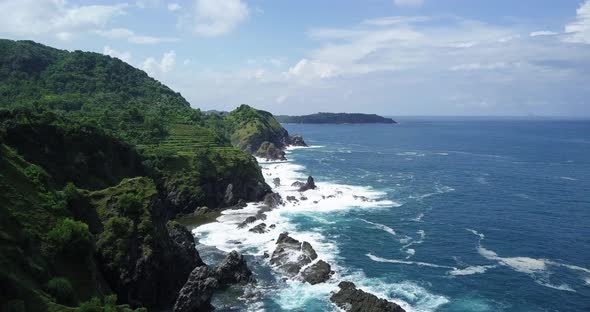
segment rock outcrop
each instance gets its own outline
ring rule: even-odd
[[[304,192],[311,189],[315,189],[316,187],[314,180],[312,176],[308,176],[306,183],[299,188],[299,192]]]
[[[172,310],[175,312],[211,311],[213,308],[210,303],[213,293],[219,286],[218,280],[213,276],[207,266],[201,266],[194,269],[191,273],[187,281],[180,291],[177,299]]]
[[[255,281],[252,275],[251,271],[248,267],[244,257],[237,252],[232,250],[220,264],[218,264],[214,270],[213,274],[218,281],[220,287],[225,287],[231,284],[243,283],[247,283]]]
[[[317,258],[317,254],[311,245],[307,242],[301,242],[289,236],[288,233],[281,233],[276,242],[277,246],[272,255],[270,261],[271,265],[275,266],[286,274],[287,276],[292,277],[296,275],[301,271],[302,267],[309,264]]]
[[[261,234],[266,232],[266,227],[267,227],[265,223],[261,223],[257,225],[250,229],[249,228],[249,232],[251,232]]]
[[[293,135],[289,136],[289,145],[294,146],[299,146],[306,147],[308,146],[305,142],[303,138],[303,136],[299,135],[295,134],[297,135]]]
[[[376,296],[359,289],[357,289],[355,283],[344,281],[339,283],[340,290],[332,295],[330,299],[337,306],[347,312],[405,312],[405,310],[395,303],[379,298]]]
[[[225,259],[221,262],[212,270],[204,264],[195,268],[190,274],[188,279],[180,291],[173,307],[173,312],[184,312],[207,311],[214,310],[210,302],[215,291],[226,287],[233,284],[241,284],[255,282],[251,271],[248,267],[244,257],[235,251],[233,251],[227,255]]]
[[[305,281],[313,285],[327,281],[331,276],[334,272],[331,268],[330,264],[322,260],[317,261],[317,262],[303,270],[301,274],[304,280]]]

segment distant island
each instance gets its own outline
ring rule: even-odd
[[[375,114],[351,113],[331,113],[322,112],[314,114],[297,116],[278,115],[274,117],[281,123],[296,123],[319,124],[356,124],[373,123],[394,124],[398,123],[390,118],[383,117]]]

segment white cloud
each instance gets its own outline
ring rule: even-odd
[[[425,0],[394,0],[394,4],[397,6],[404,7],[418,7],[423,5],[424,1]]]
[[[336,67],[333,65],[316,61],[311,61],[307,59],[303,59],[293,66],[294,67],[289,68],[287,74],[291,77],[301,78],[305,80],[313,79],[318,78],[329,78],[335,76],[336,72]]]
[[[574,21],[570,23],[565,26],[565,32],[569,35],[566,37],[566,41],[576,43],[581,43],[590,44],[590,0],[588,0],[579,7],[576,12],[576,17]]]
[[[149,57],[144,60],[140,67],[150,75],[153,76],[158,77],[171,71],[174,67],[176,63],[176,55],[175,51],[171,50],[172,51],[165,52],[162,57],[160,61],[159,61],[152,57]]]
[[[275,103],[280,103],[278,104],[285,102],[285,101],[288,97],[285,95],[281,95],[277,97],[275,101],[277,102]]]
[[[196,0],[194,12],[194,16],[187,18],[193,23],[191,27],[195,34],[205,36],[220,36],[231,32],[241,23],[247,19],[249,15],[249,9],[246,3],[241,0]]]
[[[123,61],[130,64],[131,62],[131,53],[127,51],[126,52],[122,52],[114,49],[109,46],[105,46],[103,50],[103,54],[108,55],[112,57],[118,58]]]
[[[60,32],[56,33],[56,37],[60,40],[63,41],[67,41],[71,40],[72,36],[72,34],[68,32]]]
[[[101,36],[113,39],[126,39],[128,42],[138,44],[157,44],[167,42],[175,42],[179,40],[177,38],[159,37],[148,36],[138,35],[131,30],[124,28],[115,28],[108,30],[98,30],[94,32]]]
[[[529,34],[530,37],[549,36],[551,36],[558,35],[558,33],[557,32],[541,30],[542,31],[534,31]]]
[[[167,5],[167,9],[172,12],[177,11],[181,9],[181,6],[177,3],[170,3]]]
[[[18,1],[2,0],[0,3],[0,12],[2,12],[2,18],[0,18],[0,33],[4,33],[19,36],[24,36],[54,34],[58,34],[58,39],[65,39],[64,33],[73,33],[86,30],[97,27],[102,27],[115,17],[124,14],[127,4],[107,5],[93,5],[81,6],[69,5],[65,0],[22,0]]]
[[[364,20],[363,24],[376,26],[389,26],[397,24],[406,24],[422,22],[426,22],[431,20],[431,18],[427,16],[392,16],[388,17],[384,17]]]

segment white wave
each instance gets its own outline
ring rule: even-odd
[[[495,265],[485,265],[483,266],[471,266],[461,269],[454,269],[448,272],[448,274],[455,276],[461,276],[477,274],[481,274],[485,273],[488,269],[494,268],[497,266]]]
[[[249,216],[256,215],[261,207],[261,203],[252,203],[240,210],[225,210],[215,222],[199,226],[192,231],[201,244],[214,247],[227,252],[235,250],[248,255],[261,256],[265,253],[272,254],[276,246],[275,241],[281,232],[289,232],[294,239],[309,242],[317,252],[318,258],[329,262],[335,272],[334,279],[324,284],[312,285],[290,280],[271,297],[286,309],[304,309],[308,300],[328,300],[330,291],[337,288],[336,282],[345,279],[346,269],[339,266],[339,250],[335,242],[318,231],[302,231],[291,221],[295,215],[302,215],[319,224],[333,224],[331,212],[349,209],[382,209],[400,206],[399,204],[385,198],[386,193],[369,187],[349,185],[316,180],[317,189],[299,192],[297,187],[291,186],[296,180],[304,182],[307,178],[306,168],[290,161],[273,162],[259,159],[265,181],[270,185],[274,185],[273,179],[280,178],[280,185],[274,188],[275,192],[279,193],[285,202],[283,206],[264,213],[267,219],[256,221],[243,227],[237,227]],[[259,234],[250,233],[249,229],[263,222],[266,224],[267,233]],[[372,225],[392,235],[396,234],[392,228],[373,222]],[[298,201],[287,201],[287,196],[294,196]],[[408,311],[413,311],[409,305],[402,302]],[[395,295],[389,299],[400,302]],[[268,259],[262,261],[268,263]]]
[[[369,224],[373,225],[375,228],[380,229],[394,236],[396,236],[397,235],[394,229],[382,224],[372,222],[362,219],[359,218],[359,220]]]
[[[544,259],[538,259],[526,257],[500,257],[493,251],[484,248],[481,245],[478,249],[479,253],[485,258],[489,260],[497,261],[501,264],[509,267],[516,271],[529,274],[538,273],[547,269],[546,263]]]
[[[466,228],[465,230],[466,230],[472,233],[477,236],[482,240],[485,239],[485,235],[476,231],[475,230]]]
[[[575,290],[565,283],[560,285],[554,285],[550,283],[545,282],[538,280],[536,280],[536,283],[542,286],[558,290],[572,292],[576,292]]]
[[[414,256],[416,252],[415,253],[415,249],[410,248],[404,251],[409,255],[405,257],[407,258],[405,259],[408,259],[413,256]]]
[[[411,199],[415,199],[419,201],[429,197],[437,195],[455,191],[455,189],[449,186],[439,185],[441,184],[436,184],[434,190],[434,192],[418,195],[410,195],[409,198]]]
[[[376,256],[370,253],[366,254],[366,256],[370,258],[372,260],[378,262],[390,263],[399,264],[414,265],[430,267],[437,268],[441,268],[450,269],[452,270],[457,268],[453,267],[423,262],[413,261],[409,261],[394,259],[388,259]]]
[[[422,218],[424,217],[424,213],[420,213],[416,218],[411,219],[411,221],[418,222],[422,222]]]
[[[570,177],[566,176],[561,176],[560,179],[573,181],[577,181],[577,179],[575,178]]]

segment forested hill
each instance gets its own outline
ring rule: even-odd
[[[270,190],[252,153],[264,153],[272,145],[281,150],[289,136],[271,114],[243,105],[226,115],[202,113],[199,109],[193,109],[181,95],[135,68],[115,58],[95,53],[59,50],[29,41],[0,40],[0,290],[0,311],[122,311],[142,307],[154,311],[171,310],[180,289],[195,266],[204,265],[199,258],[190,233],[170,221],[175,215],[192,213],[198,207],[221,208],[256,200],[262,200]],[[267,157],[283,155],[275,151]]]
[[[349,124],[372,123],[394,124],[396,123],[393,119],[384,117],[374,114],[350,113],[329,113],[321,112],[321,113],[299,116],[291,116],[283,115],[275,116],[278,121],[282,123],[298,123],[321,124]]]

